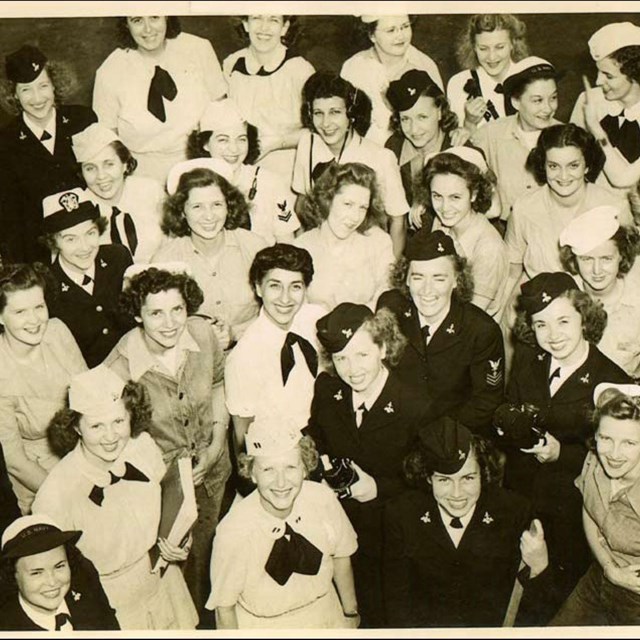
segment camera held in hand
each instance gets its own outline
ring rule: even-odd
[[[353,467],[349,458],[331,457],[323,453],[320,457],[322,465],[322,476],[340,499],[351,497],[351,487],[359,478],[357,472]]]
[[[541,411],[534,405],[528,403],[518,404],[505,403],[498,407],[494,415],[493,424],[498,444],[503,446],[529,450],[541,441],[546,444],[545,434],[547,430],[544,423],[544,418]]]

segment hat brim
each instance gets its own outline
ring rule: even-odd
[[[7,542],[0,555],[4,558],[18,558],[32,555],[50,550],[63,545],[68,542],[76,543],[83,533],[80,531],[49,531],[22,539],[16,538]]]

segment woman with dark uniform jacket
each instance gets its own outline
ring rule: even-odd
[[[405,493],[388,505],[385,516],[386,539],[384,565],[385,601],[389,622],[393,627],[500,627],[503,623],[521,558],[529,572],[526,579],[519,577],[524,590],[517,619],[518,624],[543,624],[550,614],[545,610],[546,594],[553,589],[553,573],[548,564],[548,555],[542,527],[539,521],[531,521],[530,505],[526,499],[499,486],[500,470],[497,452],[489,442],[472,434],[467,428],[451,418],[444,417],[424,426],[404,464],[405,478],[415,489]]]
[[[580,473],[587,451],[586,442],[591,433],[587,414],[593,409],[592,397],[594,388],[601,382],[625,383],[630,380],[625,372],[600,352],[596,346],[606,325],[606,312],[584,292],[579,290],[573,278],[567,272],[542,273],[522,285],[514,334],[524,344],[517,344],[506,397],[512,409],[517,411],[525,403],[530,404],[529,418],[522,417],[540,430],[540,439],[530,448],[509,447],[508,433],[502,437],[506,453],[505,486],[531,498],[535,510],[545,527],[552,562],[560,571],[560,594],[566,597],[587,568],[590,560],[581,517],[582,499],[573,481]]]
[[[18,507],[17,500],[12,488],[9,478],[3,452],[0,445],[0,536],[12,521],[20,516],[20,511]]]
[[[343,303],[317,322],[318,339],[324,351],[323,356],[331,373],[323,372],[317,377],[307,432],[316,441],[319,452],[334,458],[349,458],[359,478],[348,490],[342,504],[358,535],[358,550],[352,558],[359,610],[362,620],[361,627],[384,627],[381,563],[383,544],[382,517],[387,500],[404,490],[402,475],[402,461],[419,425],[429,418],[431,408],[430,397],[402,384],[391,366],[396,364],[406,343],[392,314],[386,309],[373,314],[367,306]]]
[[[382,294],[378,301],[377,308],[389,308],[396,315],[401,330],[409,342],[397,367],[397,373],[405,384],[430,392],[438,415],[448,415],[463,423],[475,433],[488,434],[495,409],[504,401],[504,349],[501,331],[492,318],[470,302],[473,291],[471,278],[464,259],[457,254],[452,239],[440,230],[431,233],[421,230],[408,241],[404,257],[396,263],[392,277],[395,288]]]
[[[107,224],[106,218],[100,216],[99,207],[91,201],[86,190],[77,188],[49,196],[43,200],[44,225],[43,241],[56,256],[50,269],[57,284],[49,289],[47,301],[51,315],[62,320],[72,332],[89,367],[93,367],[101,363],[122,336],[131,326],[117,310],[125,270],[132,264],[132,257],[128,249],[121,245],[100,245],[100,236]]]
[[[0,246],[3,260],[15,262],[47,261],[47,252],[37,241],[42,220],[41,202],[46,195],[78,185],[77,166],[71,147],[71,136],[80,131],[96,120],[94,113],[85,106],[59,104],[75,89],[75,81],[69,69],[47,59],[39,49],[26,45],[6,57],[6,77],[0,87],[0,98],[5,109],[17,116],[0,131],[0,156],[5,159],[0,168],[0,205],[2,209],[3,236]]]

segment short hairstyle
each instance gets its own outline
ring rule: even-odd
[[[459,123],[458,117],[451,109],[449,101],[445,95],[440,91],[437,85],[432,84],[422,91],[419,97],[427,97],[433,99],[436,108],[440,109],[439,127],[442,132],[449,133],[456,129]],[[394,108],[390,120],[391,129],[399,135],[404,136],[401,124],[401,112]]]
[[[310,228],[319,227],[328,216],[335,196],[342,187],[350,185],[359,185],[369,190],[371,194],[369,208],[364,220],[356,230],[360,233],[364,233],[374,225],[386,230],[386,217],[380,189],[375,171],[366,165],[359,163],[347,163],[343,164],[331,163],[314,185],[313,189],[303,202],[302,216],[309,224]]]
[[[503,474],[503,459],[493,443],[476,434],[471,434],[471,454],[475,455],[480,467],[481,482],[483,486],[500,484]],[[432,476],[436,472],[429,463],[430,458],[418,436],[413,441],[411,450],[403,460],[403,470],[406,483],[413,487],[425,490],[429,484]]]
[[[477,14],[470,17],[465,28],[459,36],[456,51],[456,58],[461,68],[468,69],[476,69],[479,64],[475,51],[476,37],[479,33],[501,30],[509,31],[512,45],[512,53],[511,58],[515,63],[530,55],[526,39],[526,26],[524,22],[512,14]]]
[[[187,158],[190,159],[211,157],[211,154],[205,149],[205,145],[209,142],[214,132],[206,130],[202,131],[197,130],[193,130],[189,135],[187,143]],[[248,141],[248,151],[243,163],[249,165],[253,165],[260,155],[260,145],[257,127],[249,123],[245,123]]]
[[[47,428],[47,439],[52,450],[60,459],[74,449],[80,437],[78,430],[82,414],[69,408],[67,396],[66,406],[55,413]],[[148,393],[144,385],[138,382],[128,381],[123,389],[122,398],[130,417],[131,427],[131,437],[136,437],[141,433],[149,430],[152,422],[152,409]]]
[[[137,322],[135,317],[140,317],[142,307],[145,303],[148,295],[175,289],[179,291],[186,305],[188,315],[195,315],[205,299],[202,290],[194,278],[184,273],[173,273],[160,268],[151,267],[130,278],[120,295],[119,306],[121,313],[126,316],[133,322]]]
[[[16,292],[30,289],[34,287],[40,287],[45,295],[53,282],[51,273],[47,267],[41,263],[36,262],[31,264],[26,264],[22,263],[5,265],[0,268],[0,313],[3,312],[7,304],[8,294]],[[4,325],[0,325],[0,333],[4,332]]]
[[[79,88],[79,81],[76,73],[68,63],[54,60],[50,60],[46,62],[44,69],[53,85],[55,104],[59,106],[66,103]],[[17,84],[4,76],[0,82],[0,104],[5,111],[10,114],[15,116],[20,114],[22,110],[20,103],[16,96],[16,88]]]
[[[217,186],[226,200],[228,214],[224,225],[225,229],[232,230],[238,228],[250,229],[251,225],[248,204],[240,191],[223,177],[207,168],[197,168],[186,172],[180,177],[176,193],[166,196],[163,207],[163,217],[161,227],[164,233],[173,237],[182,237],[191,235],[191,231],[184,212],[184,208],[192,189],[212,186]]]
[[[117,17],[117,24],[118,47],[124,49],[137,49],[137,45],[131,34],[128,26],[127,17]],[[166,21],[167,25],[166,34],[166,39],[172,39],[178,36],[181,32],[181,27],[179,18],[175,16],[166,16]]]
[[[264,248],[256,254],[249,270],[249,282],[254,289],[261,284],[268,272],[273,269],[283,269],[289,271],[301,273],[304,283],[308,287],[312,281],[314,270],[312,257],[306,249],[283,243],[277,244]]]
[[[307,477],[318,467],[319,455],[314,441],[309,435],[304,435],[297,444],[300,451],[302,461],[305,468],[305,477]],[[251,476],[255,457],[242,452],[238,456],[238,473],[240,477],[252,481]]]
[[[55,233],[45,233],[38,237],[38,241],[51,251],[52,253],[56,253],[58,251],[57,240],[58,235],[63,233],[68,229],[64,229]],[[94,220],[97,227],[99,234],[102,235],[106,229],[108,224],[108,220],[105,216],[101,216]]]
[[[318,71],[309,77],[305,83],[302,90],[301,120],[303,126],[313,132],[318,133],[313,123],[313,104],[315,100],[337,97],[345,102],[346,114],[356,132],[362,136],[366,134],[371,124],[372,103],[366,93],[356,88],[348,81],[336,74],[324,71]]]
[[[364,321],[360,328],[366,329],[373,341],[379,348],[386,347],[386,356],[383,362],[390,368],[397,366],[401,359],[408,341],[401,331],[394,313],[388,309],[382,308],[376,312],[374,316]],[[320,351],[320,357],[326,371],[333,376],[337,376],[331,353],[321,346]]]
[[[283,24],[289,23],[289,28],[286,33],[281,39],[282,44],[289,48],[294,45],[301,31],[297,16],[291,15],[283,15]],[[232,24],[233,30],[236,34],[241,42],[247,47],[250,43],[250,37],[244,29],[243,22],[249,19],[249,15],[242,16],[232,16],[230,19]]]
[[[378,20],[366,23],[362,21],[359,17],[355,17],[353,23],[353,41],[360,50],[369,48],[372,46],[371,37],[375,32],[378,24]],[[413,30],[419,16],[414,14],[408,14],[409,21]]]
[[[624,46],[614,52],[609,56],[620,65],[620,70],[630,81],[634,81],[640,85],[640,45]]]
[[[534,176],[539,185],[544,185],[547,181],[546,166],[547,154],[550,149],[567,147],[572,146],[578,148],[582,153],[586,167],[585,179],[589,182],[594,183],[603,168],[606,160],[604,152],[591,133],[576,124],[570,123],[553,125],[541,131],[536,145],[530,152],[526,161],[526,167]]]
[[[576,289],[571,289],[557,297],[564,297],[568,299],[576,310],[580,313],[582,320],[582,332],[585,339],[590,343],[596,345],[601,339],[607,324],[607,313],[600,302],[594,301],[586,292]],[[538,345],[532,325],[531,314],[522,308],[518,299],[516,320],[513,330],[514,337],[519,341],[530,346],[537,347]]]
[[[458,255],[456,256],[447,256],[453,264],[456,277],[456,287],[453,293],[460,302],[470,302],[473,296],[474,288],[474,283],[471,269],[466,258]],[[390,276],[390,285],[404,295],[407,299],[412,300],[407,282],[410,263],[403,255],[393,265]]]
[[[471,194],[476,196],[472,204],[472,209],[478,213],[486,213],[491,207],[495,181],[495,177],[489,168],[484,174],[476,165],[463,159],[456,155],[445,151],[430,159],[422,171],[422,180],[418,184],[418,191],[414,193],[414,200],[424,205],[428,210],[433,211],[431,196],[431,184],[435,176],[441,174],[451,174],[461,177],[465,182]]]
[[[640,250],[640,231],[634,226],[627,226],[621,225],[612,238],[617,248],[621,258],[618,270],[617,277],[621,278],[630,271]],[[579,275],[579,270],[577,257],[570,245],[565,245],[560,248],[560,259],[564,270],[574,275]]]

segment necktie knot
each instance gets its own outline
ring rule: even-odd
[[[318,364],[318,357],[315,349],[308,340],[293,332],[288,332],[281,350],[281,370],[283,385],[286,385],[290,374],[295,364],[295,359],[293,349],[293,345],[297,343],[299,346],[309,370],[313,377],[317,376]]]
[[[138,240],[136,228],[132,216],[128,213],[124,213],[117,207],[113,205],[110,223],[110,236],[112,244],[120,244],[128,247],[133,257],[138,245]],[[126,238],[126,245],[123,240],[117,225],[117,217],[123,213],[122,222],[124,226],[124,230]]]
[[[279,585],[285,585],[293,572],[305,575],[316,575],[319,571],[322,559],[322,552],[303,536],[294,530],[286,522],[284,535],[275,541],[265,566],[266,571]]]
[[[55,630],[61,630],[64,625],[68,622],[71,622],[71,617],[66,613],[62,612],[55,615]]]
[[[560,377],[561,368],[557,367],[552,373],[549,378],[549,384],[550,386],[553,381],[553,380],[557,378],[559,379]]]
[[[141,471],[129,462],[125,462],[125,473],[121,476],[117,476],[111,471],[109,471],[110,481],[108,486],[116,484],[122,480],[129,481],[149,482],[149,478]],[[90,500],[98,506],[101,506],[104,499],[104,493],[105,487],[100,487],[95,484],[89,495]]]
[[[147,108],[150,113],[162,122],[166,122],[166,115],[164,103],[164,99],[170,101],[174,100],[178,92],[176,84],[170,74],[160,66],[156,65],[154,74],[149,89],[147,103]]]
[[[427,344],[430,337],[430,327],[427,325],[425,325],[421,327],[421,333],[425,344]]]
[[[92,278],[86,274],[83,277],[82,282],[82,286],[87,286],[92,282]]]
[[[40,137],[40,141],[47,141],[53,138],[52,137],[52,136],[48,131],[44,130]]]
[[[458,517],[454,517],[451,519],[450,526],[453,528],[458,529],[462,529],[463,525],[460,518]]]
[[[355,412],[356,420],[356,426],[360,427],[365,418],[368,413],[368,410],[364,401],[358,407]]]

